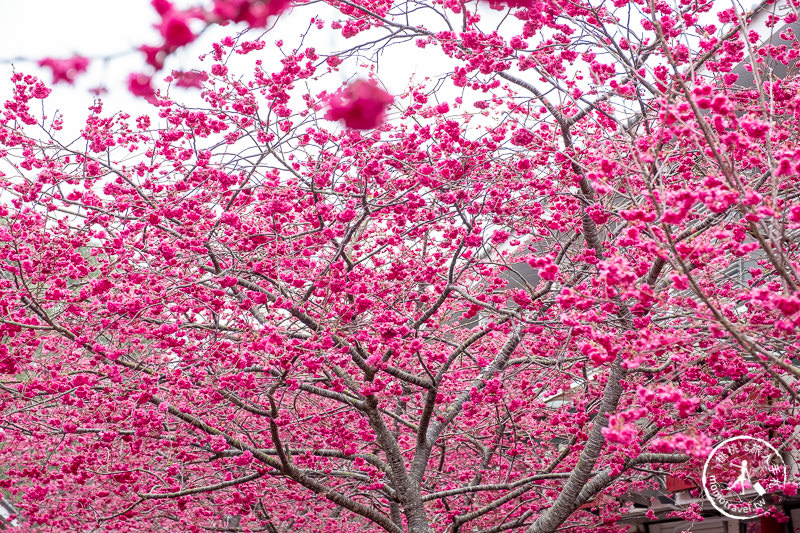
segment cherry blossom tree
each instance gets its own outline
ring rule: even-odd
[[[510,1],[504,2],[330,0],[336,19],[320,19],[317,5],[222,0],[185,11],[155,1],[164,43],[147,52],[158,72],[170,51],[197,38],[191,23],[229,22],[232,35],[214,44],[206,59],[161,79],[132,73],[130,89],[149,100],[150,113],[108,112],[97,99],[77,139],[46,106],[51,89],[31,73],[16,72],[0,120],[0,262],[0,489],[17,510],[19,531],[181,531],[482,532],[625,531],[633,493],[662,489],[665,474],[694,481],[712,445],[735,434],[764,438],[788,455],[795,452],[800,305],[798,262],[800,227],[800,84],[793,74],[800,45],[790,27],[797,19],[797,3],[761,4],[749,13],[721,0]],[[400,94],[381,83],[383,53],[406,48],[447,65],[445,73],[411,81]],[[349,48],[325,50],[304,43],[268,68],[275,51],[267,24],[304,24],[313,16],[307,35],[341,34]],[[57,81],[71,81],[87,67],[86,57],[42,61]],[[698,506],[676,507],[674,516],[698,517]],[[181,97],[180,87],[193,87],[202,104]],[[767,490],[794,494],[793,483]]]

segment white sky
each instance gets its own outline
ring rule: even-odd
[[[88,89],[105,86],[109,91],[102,96],[105,112],[112,112],[122,109],[135,116],[154,109],[128,93],[126,83],[128,73],[149,70],[136,48],[142,44],[158,44],[160,37],[152,26],[159,18],[148,0],[0,0],[0,97],[2,102],[10,95],[12,64],[20,71],[37,75],[55,90],[47,100],[47,115],[57,108],[65,114],[65,131],[78,131],[94,98]],[[285,51],[291,50],[292,44],[306,28],[309,20],[324,4],[297,8],[281,16],[266,38],[267,48],[247,56],[242,74],[249,74],[256,54],[266,62],[280,59],[282,54],[270,45],[280,38],[286,41]],[[410,42],[390,49],[378,76],[394,95],[402,92],[415,70],[430,60]],[[238,29],[234,26],[223,28],[211,26],[196,42],[180,50],[168,59],[165,69],[158,74],[159,80],[173,69],[189,69],[200,66],[197,56],[210,51],[211,43]],[[77,53],[94,59],[88,72],[79,77],[74,86],[65,84],[51,85],[50,71],[37,67],[36,61],[45,57],[67,58]],[[354,42],[344,40],[339,33],[327,27],[310,33],[314,41],[306,40],[305,45],[316,46],[319,53],[330,52],[350,47]],[[341,66],[340,81],[344,81],[354,74],[355,65]],[[178,6],[203,4],[202,0],[177,0]],[[336,89],[333,79],[328,78],[325,88]],[[115,56],[107,61],[97,61],[95,57]],[[337,17],[329,12],[324,18],[329,22]],[[210,69],[211,62],[207,60],[202,66]],[[254,31],[251,40],[259,34]]]
[[[133,115],[154,111],[153,107],[129,94],[125,85],[129,73],[150,69],[143,63],[142,54],[135,50],[140,44],[158,44],[160,37],[152,25],[159,19],[148,0],[0,0],[0,103],[10,94],[11,61],[20,71],[37,74],[49,84],[51,80],[49,71],[38,68],[35,61],[45,57],[66,58],[78,53],[91,58],[114,56],[110,61],[93,61],[89,71],[78,79],[75,87],[60,83],[46,102],[49,117],[57,107],[65,116],[65,132],[77,132],[93,99],[90,88],[104,85],[109,91],[102,96],[107,114],[123,109]],[[452,69],[453,64],[434,46],[421,51],[411,41],[388,48],[379,65],[378,76],[392,94],[404,92],[415,72],[417,80],[426,75],[435,76]],[[295,8],[280,17],[265,39],[267,48],[240,59],[241,69],[232,64],[232,71],[249,76],[255,56],[264,60],[267,70],[283,56],[272,44],[280,38],[286,41],[285,51],[291,50],[311,17],[324,9],[323,18],[328,22],[342,18],[321,2]],[[189,69],[200,66],[197,56],[210,51],[211,43],[237,30],[235,26],[224,28],[212,25],[197,41],[173,54],[159,75],[159,80],[173,69]],[[321,55],[349,48],[363,36],[345,41],[339,32],[328,28],[312,31],[304,45],[315,46]],[[484,24],[490,28],[489,20],[499,20],[505,14],[494,11],[485,6],[479,10]],[[339,81],[345,81],[355,73],[354,61],[340,66]],[[425,23],[433,29],[445,29],[440,20],[423,13]],[[206,4],[207,0],[175,0],[178,6]],[[336,78],[327,76],[322,87],[331,90],[336,88]],[[729,6],[731,0],[715,0],[715,10]],[[376,30],[370,36],[383,35],[383,30]],[[201,65],[209,69],[211,62],[207,61]],[[191,99],[195,90],[184,95]],[[253,31],[251,40],[261,32]],[[514,23],[512,16],[505,23]],[[446,98],[452,102],[452,94]]]
[[[19,71],[38,75],[50,85],[50,73],[39,68],[32,61],[47,57],[66,58],[76,53],[90,57],[124,54],[143,42],[156,40],[157,34],[152,26],[156,15],[147,0],[110,1],[92,0],[57,1],[52,0],[0,0],[0,95],[5,99],[10,91],[11,60]],[[129,96],[124,88],[126,72],[139,69],[142,63],[138,54],[128,53],[108,63],[93,62],[89,71],[74,88],[63,84],[54,87],[53,100],[67,115],[80,111],[80,115],[85,116],[85,109],[92,103],[93,97],[88,91],[90,87],[105,85],[111,90],[103,99],[117,108],[140,104]]]

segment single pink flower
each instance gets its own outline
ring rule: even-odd
[[[490,7],[497,9],[501,9],[503,5],[507,6],[509,8],[518,8],[520,9],[527,8],[531,9],[535,7],[536,3],[536,0],[489,0]]]
[[[256,28],[265,27],[270,16],[277,15],[289,8],[291,5],[291,0],[274,0],[270,1],[254,0],[214,0],[213,14],[218,20],[222,21],[245,22],[248,26]]]
[[[196,36],[189,26],[189,21],[190,17],[189,13],[181,11],[169,11],[163,15],[161,23],[156,26],[164,39],[166,47],[176,47],[183,46],[190,43],[195,40]]]
[[[329,120],[343,120],[347,127],[357,129],[371,129],[376,127],[383,121],[386,107],[394,101],[393,97],[381,88],[373,81],[358,80],[331,96],[328,101],[330,109],[324,117]]]
[[[185,72],[181,71],[172,71],[172,76],[175,81],[175,85],[179,87],[190,88],[202,88],[202,83],[208,79],[208,75],[206,72],[190,71]]]
[[[133,95],[145,98],[151,98],[155,96],[155,91],[151,85],[152,79],[151,77],[141,73],[134,73],[129,76],[128,83],[128,88]]]
[[[53,83],[57,83],[64,82],[72,84],[78,75],[86,71],[90,63],[90,59],[76,55],[68,59],[62,59],[46,58],[38,62],[40,66],[49,68],[52,72],[53,78]]]
[[[158,13],[159,15],[163,15],[173,9],[173,4],[168,0],[151,0],[151,4]]]
[[[158,46],[142,45],[138,49],[145,54],[145,61],[156,70],[160,70],[163,67],[166,57],[170,51],[163,46]]]

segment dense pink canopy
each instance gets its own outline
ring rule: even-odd
[[[790,28],[796,15],[763,3],[754,14],[722,10],[712,2],[583,1],[390,3],[381,0],[331,1],[337,19],[323,22],[311,6],[223,0],[182,12],[166,1],[155,2],[163,42],[144,46],[152,71],[129,76],[130,90],[150,101],[151,114],[117,112],[96,101],[80,132],[66,132],[60,115],[45,111],[51,90],[43,80],[18,70],[0,119],[0,490],[19,513],[12,525],[23,531],[494,532],[623,532],[630,517],[700,516],[697,503],[663,512],[635,505],[634,495],[662,495],[666,479],[695,481],[712,446],[729,436],[746,435],[767,440],[786,454],[796,453],[800,234],[800,82],[791,74],[800,46]],[[436,60],[446,71],[389,91],[376,47],[398,47]],[[159,74],[172,52],[200,35],[202,25],[228,22],[234,25],[203,61]],[[319,38],[281,55],[262,28],[280,12]],[[87,67],[75,57],[69,64],[44,59],[57,83]],[[345,49],[322,49],[331,30],[349,39]],[[764,487],[771,494],[797,492],[791,484]],[[357,68],[374,60],[378,67],[358,81]],[[172,86],[193,90],[190,106]],[[245,69],[227,60],[235,53],[249,63]]]

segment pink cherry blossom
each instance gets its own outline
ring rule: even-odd
[[[266,27],[269,17],[280,14],[291,6],[291,0],[214,0],[213,14],[220,20],[230,20],[236,22],[243,22],[254,28]]]
[[[458,1],[438,0],[422,8],[387,0],[328,1],[290,9],[288,1],[151,1],[159,41],[136,48],[144,70],[123,80],[143,102],[113,109],[113,97],[71,110],[44,81],[14,65],[0,114],[0,490],[17,523],[0,522],[0,529],[27,531],[247,531],[349,533],[553,532],[624,533],[641,520],[700,519],[706,502],[696,486],[712,448],[737,435],[764,439],[798,462],[796,398],[800,391],[800,77],[796,75],[800,44],[780,3],[753,13],[738,13],[719,2]],[[58,81],[71,81],[86,65],[76,60],[41,60]],[[796,482],[779,480],[764,485],[771,501],[797,493]],[[393,63],[397,58],[420,65],[403,87]],[[654,492],[670,498],[670,510],[648,500]],[[193,42],[201,57],[175,53]],[[392,79],[392,96],[376,81]],[[367,77],[342,86],[356,72]]]
[[[155,96],[155,91],[152,86],[152,78],[144,74],[130,74],[128,81],[128,88],[133,95],[146,98]]]
[[[91,61],[88,58],[76,55],[68,59],[57,59],[48,57],[39,61],[39,65],[51,69],[52,75],[53,83],[65,83],[72,84],[79,74],[86,72]]]
[[[171,10],[163,14],[161,22],[156,27],[163,37],[165,47],[171,48],[183,46],[192,42],[196,37],[189,26],[190,14],[186,12]]]
[[[393,97],[381,88],[372,80],[357,80],[330,97],[328,101],[329,109],[325,116],[329,120],[343,120],[347,127],[357,129],[371,129],[377,127],[384,119],[386,107],[394,101]]]
[[[208,80],[208,74],[204,72],[191,71],[189,72],[173,71],[172,76],[175,81],[175,83],[178,87],[195,88],[201,88],[204,81]]]

